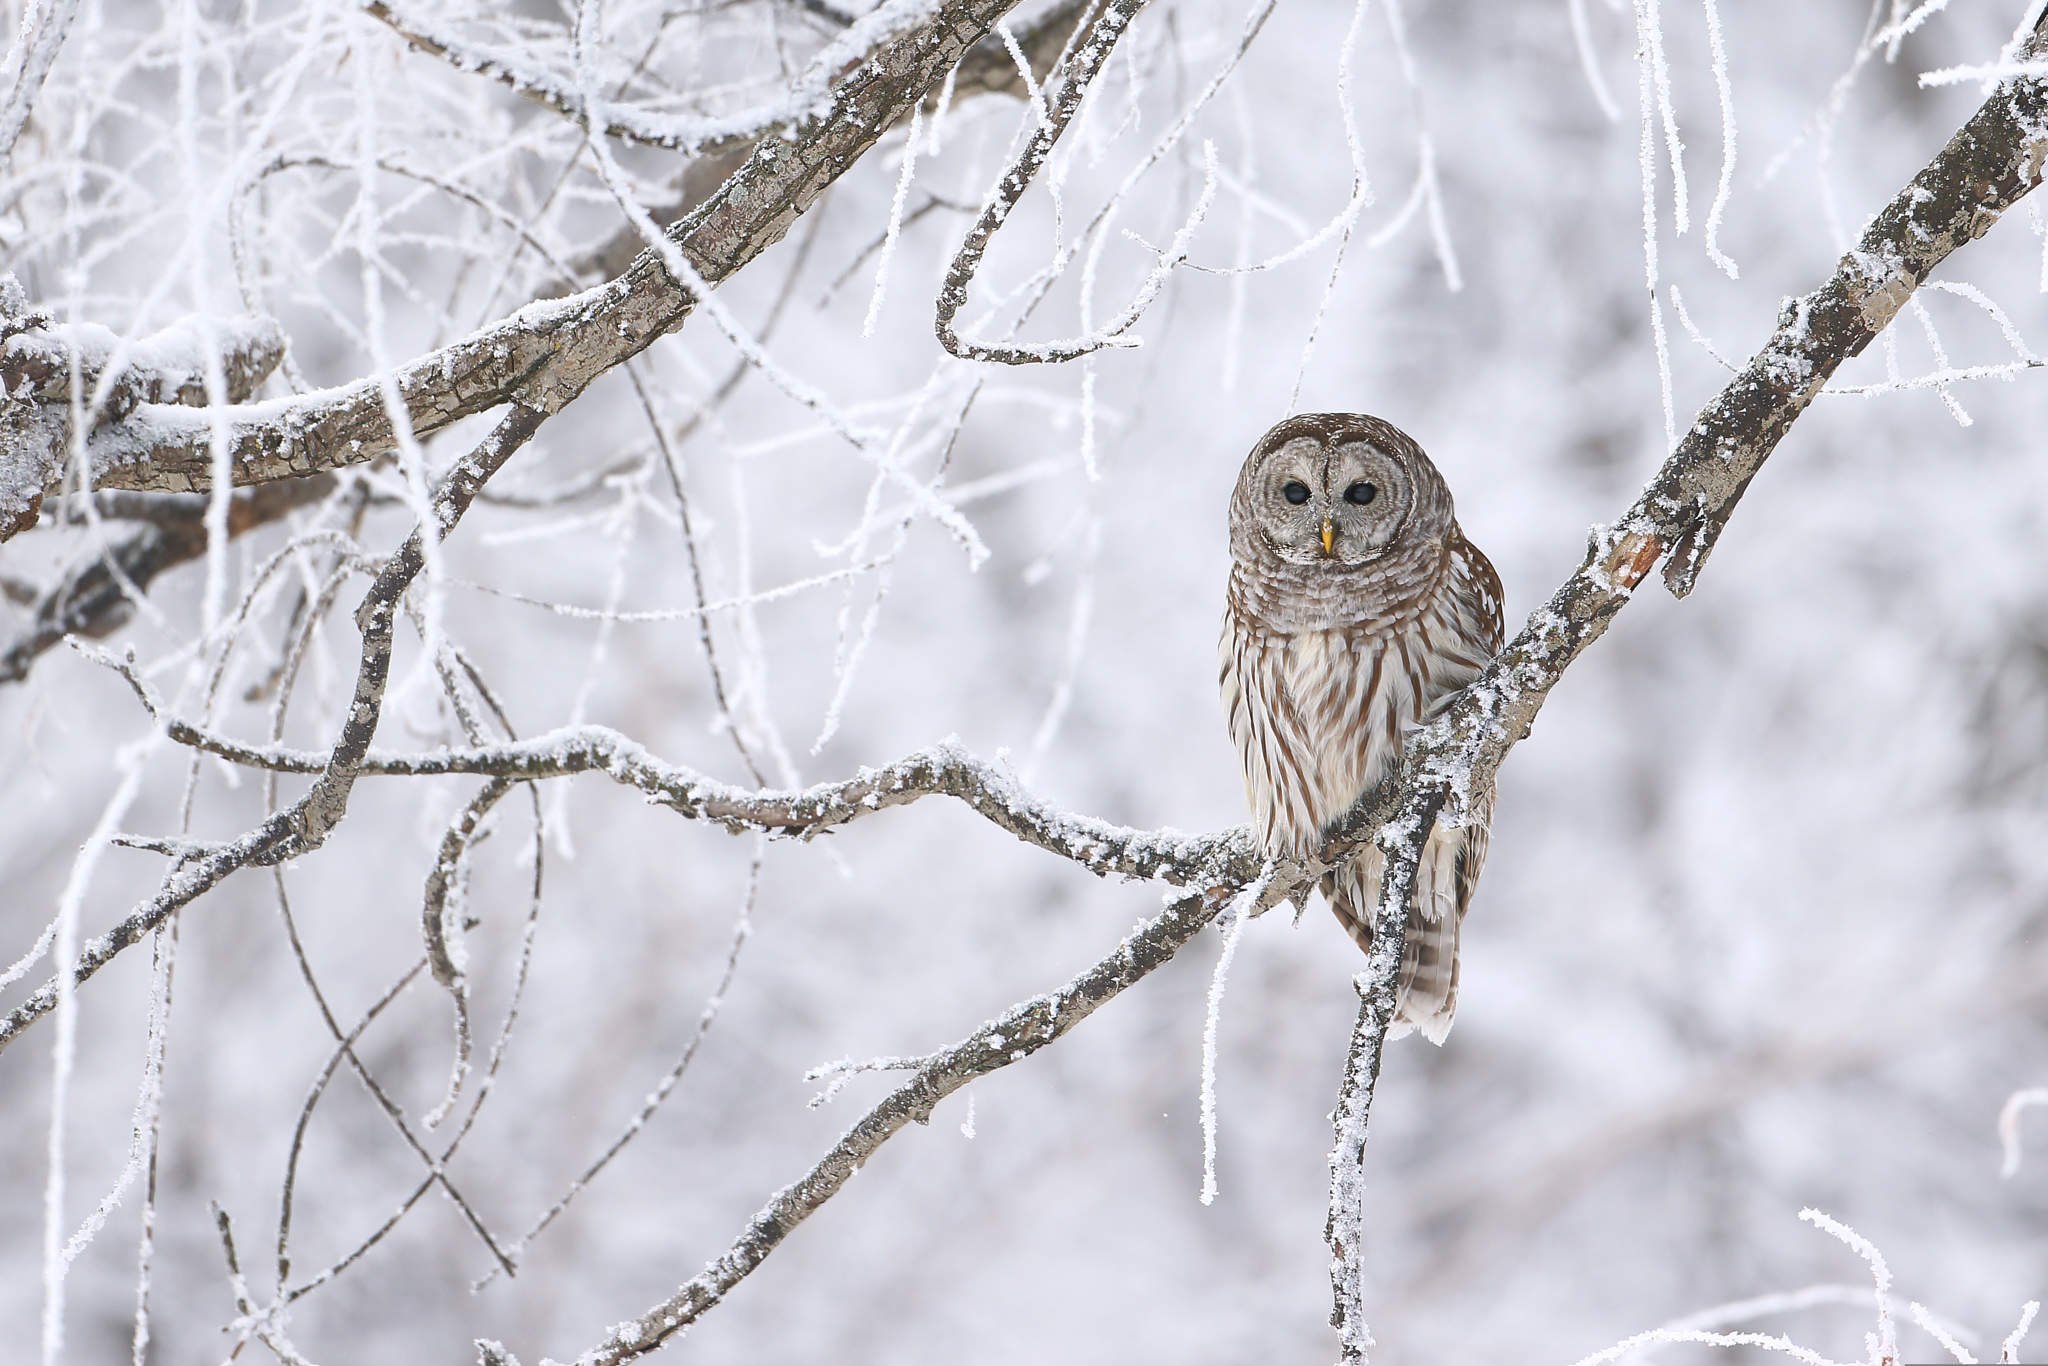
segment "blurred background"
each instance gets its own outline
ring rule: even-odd
[[[976,367],[946,359],[931,334],[937,281],[1028,111],[1015,97],[977,97],[884,142],[720,298],[830,413],[750,368],[704,316],[583,396],[504,471],[418,594],[525,735],[590,720],[728,782],[823,782],[952,736],[1066,808],[1137,826],[1217,831],[1244,819],[1214,682],[1229,488],[1249,444],[1290,410],[1364,409],[1413,432],[1448,475],[1465,530],[1501,570],[1512,630],[1582,558],[1588,526],[1617,516],[1669,449],[1644,262],[1644,136],[1676,422],[1688,417],[1980,102],[1977,82],[1922,87],[1920,72],[1992,59],[2026,16],[2018,2],[1720,4],[1732,127],[1725,127],[1704,8],[1671,0],[1658,21],[1682,156],[1683,215],[1653,80],[1643,133],[1634,13],[1606,0],[1279,6],[1175,149],[1090,222],[1243,43],[1242,0],[1162,0],[1148,9],[991,253],[966,316],[996,336],[1017,322],[1014,289],[1079,244],[1019,337],[1068,338],[1120,310],[1199,201],[1213,147],[1214,201],[1128,348],[1059,367]],[[2022,1116],[2025,1161],[2002,1180],[1996,1118],[2008,1094],[2048,1083],[2048,407],[2013,340],[2048,346],[2041,209],[2031,201],[1950,265],[1893,330],[1815,403],[1756,482],[1689,600],[1650,591],[1569,674],[1506,767],[1450,1042],[1390,1048],[1368,1149],[1368,1314],[1382,1362],[1567,1361],[1719,1301],[1869,1278],[1851,1252],[1795,1217],[1818,1206],[1885,1250],[1898,1292],[1954,1321],[1985,1357],[2048,1284],[2048,1119]],[[1104,883],[937,800],[800,845],[756,847],[585,777],[503,802],[467,896],[480,1057],[513,994],[542,815],[545,876],[517,1029],[450,1174],[503,1243],[528,1230],[626,1125],[695,1035],[742,915],[751,924],[721,1007],[675,1092],[503,1280],[465,1219],[430,1193],[359,1261],[291,1306],[290,1338],[319,1363],[470,1360],[472,1337],[568,1358],[693,1275],[891,1083],[865,1074],[819,1109],[805,1071],[833,1059],[926,1053],[1089,964],[1158,904],[1158,888]],[[1046,1052],[975,1084],[891,1145],[668,1355],[702,1362],[1328,1361],[1327,1155],[1359,956],[1321,905],[1246,930],[1221,1002],[1217,1200],[1202,1206],[1198,1095],[1215,932]],[[347,382],[553,294],[623,218],[574,124],[341,5],[87,0],[0,189],[0,260],[51,311],[138,335],[194,312],[275,315],[293,355],[265,396]],[[290,948],[270,871],[248,870],[182,915],[164,1069],[149,1359],[212,1360],[236,1311],[208,1202],[232,1215],[255,1292],[269,1296],[286,1158],[332,1043]],[[29,952],[130,764],[142,782],[118,829],[175,836],[189,768],[111,672],[61,647],[0,693],[0,961]],[[367,779],[330,843],[280,874],[305,951],[337,1016],[352,1023],[419,958],[419,896],[442,833],[476,781]],[[797,5],[610,2],[583,14],[588,68],[651,108],[728,114],[774,99],[833,26]],[[82,988],[63,1124],[59,1236],[68,1238],[129,1164],[153,984],[142,946]],[[294,1284],[356,1248],[418,1185],[421,1163],[345,1070],[305,1124],[290,1235]],[[23,1361],[42,1309],[56,1030],[46,1020],[0,1059],[0,1311]],[[137,1293],[138,1182],[67,1277],[65,1361],[127,1359]],[[230,602],[291,536],[342,527],[377,557],[411,525],[405,477],[388,461],[228,552]],[[264,589],[227,659],[213,724],[261,740],[298,590],[331,563],[314,543]],[[418,980],[361,1036],[361,1057],[414,1120],[440,1100],[452,1047],[447,996]],[[167,576],[117,637],[185,715],[205,710],[204,567]],[[439,32],[567,74],[575,6],[419,2]],[[312,639],[282,731],[289,744],[329,745],[354,672],[356,578]],[[432,670],[404,638],[378,741],[396,749],[460,740]],[[233,837],[265,813],[265,782],[209,761],[197,770],[192,836]],[[157,886],[159,855],[112,848],[84,888],[79,931],[97,933]],[[1868,1299],[1755,1319],[1832,1358],[1863,1360]],[[848,422],[898,438],[902,474],[956,506],[987,552],[974,554],[840,434]],[[5,547],[9,576],[46,583],[115,532],[47,525]],[[678,153],[616,148],[636,192],[666,219]],[[1371,195],[1353,225],[1259,271],[1346,214],[1360,166]],[[652,427],[669,441],[690,501],[687,532]],[[427,446],[438,469],[482,432],[473,422]],[[709,620],[730,718],[714,696],[698,622]],[[2004,367],[2003,379],[1911,384],[1965,367]]]

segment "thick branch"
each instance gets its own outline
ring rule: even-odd
[[[35,523],[43,496],[61,484],[72,443],[73,408],[84,411],[93,429],[127,418],[139,405],[199,406],[207,403],[209,370],[229,403],[244,402],[281,361],[285,340],[275,320],[254,316],[228,319],[187,318],[145,338],[127,339],[94,324],[53,324],[46,314],[30,309],[12,276],[0,277],[0,541]]]
[[[1016,0],[957,0],[883,42],[832,85],[819,110],[805,114],[783,137],[766,139],[706,202],[667,231],[693,270],[715,286],[780,239],[803,212],[894,123],[931,91]],[[550,411],[681,323],[693,305],[690,296],[668,277],[655,252],[643,252],[619,278],[567,298],[534,303],[470,336],[398,367],[391,379],[421,437],[520,396]],[[361,463],[395,446],[381,384],[372,377],[337,389],[275,403],[199,411],[149,404],[92,436],[88,449],[95,487],[197,492],[210,486],[210,438],[215,420],[225,424],[238,487]],[[0,483],[21,479],[21,461],[11,453],[0,468]]]

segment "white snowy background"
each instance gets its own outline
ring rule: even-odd
[[[1368,1314],[1382,1362],[1566,1362],[1714,1303],[1828,1283],[1843,1293],[1744,1322],[1854,1362],[1873,1323],[1864,1263],[1796,1214],[1819,1207],[1885,1250],[1899,1303],[1924,1302],[1992,1360],[2025,1301],[2048,1294],[2048,1116],[2021,1114],[2019,1169],[2001,1177],[2000,1106],[2048,1075],[2048,380],[2011,364],[2048,340],[2042,219],[2031,203],[1953,259],[1932,291],[1836,383],[1884,387],[1936,372],[2003,366],[2000,377],[1821,399],[1763,471],[1688,601],[1649,590],[1568,677],[1507,766],[1449,1045],[1391,1048],[1368,1149]],[[901,128],[829,192],[769,353],[859,423],[910,431],[908,470],[933,479],[946,415],[985,377],[939,487],[987,547],[983,562],[905,501],[819,414],[753,373],[679,445],[719,650],[742,734],[777,786],[839,777],[951,736],[1067,808],[1134,825],[1214,831],[1242,820],[1240,784],[1214,692],[1228,489],[1250,442],[1289,410],[1365,409],[1415,433],[1449,477],[1464,528],[1501,570],[1512,625],[1543,599],[1669,449],[1646,275],[1636,13],[1609,0],[1282,4],[1179,146],[1126,196],[1098,257],[1088,321],[1123,306],[1167,240],[1196,206],[1213,143],[1215,200],[1189,242],[1193,266],[1255,265],[1340,222],[1296,259],[1245,275],[1176,270],[1124,348],[1082,364],[979,372],[939,352],[931,300],[967,216],[942,205],[877,254],[902,172]],[[1320,906],[1244,933],[1221,1000],[1216,1201],[1204,1206],[1198,1108],[1215,932],[1048,1051],[980,1082],[892,1144],[667,1356],[712,1362],[1321,1362],[1330,1359],[1326,1149],[1360,957]],[[497,217],[376,162],[462,185],[566,257],[613,232],[621,216],[573,124],[485,79],[418,52],[349,4],[85,0],[0,187],[0,263],[54,313],[140,335],[191,313],[276,315],[304,386],[339,384],[565,288]],[[866,1074],[814,1110],[818,1063],[931,1050],[1090,962],[1157,904],[1155,890],[1102,883],[947,803],[929,802],[767,853],[732,987],[684,1079],[635,1140],[502,1279],[462,1217],[432,1193],[348,1273],[292,1306],[291,1340],[321,1364],[472,1360],[471,1337],[569,1357],[691,1276],[890,1083]],[[1923,71],[1995,60],[2026,6],[1722,0],[1728,124],[1701,4],[1666,0],[1658,24],[1682,163],[1683,212],[1651,70],[1654,238],[1677,424],[1752,347],[1982,98],[1977,82],[1923,86]],[[620,1132],[693,1035],[743,909],[752,846],[588,777],[541,787],[550,830],[533,974],[500,1076],[450,1174],[508,1243]],[[614,373],[548,427],[493,488],[543,493],[628,462],[580,498],[535,508],[482,503],[448,544],[423,596],[526,734],[589,719],[727,781],[749,781],[710,695],[673,499],[632,388]],[[247,870],[183,913],[164,1073],[149,1360],[216,1360],[235,1312],[209,1202],[231,1214],[254,1288],[268,1294],[287,1148],[330,1041],[288,948],[269,871]],[[62,1279],[61,1341],[51,1340],[49,1228],[62,1242],[122,1180],[144,1069],[151,963],[142,945],[79,990],[74,1055],[47,1019],[0,1058],[0,1359],[128,1360],[142,1192],[135,1182]],[[140,782],[114,828],[175,835],[186,766],[111,672],[61,647],[0,694],[0,963],[30,950],[130,769]],[[968,317],[1053,258],[1240,45],[1243,0],[1158,0],[1129,35],[1047,175],[998,237]],[[351,1021],[418,957],[420,887],[468,781],[365,779],[336,837],[282,878],[336,1014]],[[358,1085],[339,1075],[306,1131],[291,1245],[296,1278],[341,1257],[399,1205],[422,1168]],[[712,113],[763,102],[820,39],[793,8],[678,5],[649,69]],[[484,1041],[506,1002],[526,910],[530,806],[516,793],[477,858],[469,958]],[[979,203],[1026,106],[986,97],[954,110],[916,160],[904,205]],[[446,996],[419,983],[363,1036],[362,1057],[415,1117],[440,1099],[451,1045]],[[169,575],[117,641],[192,711],[208,568]],[[648,352],[642,371],[663,424],[686,425],[736,362],[735,347],[703,316]],[[414,10],[564,73],[574,6],[456,2]],[[286,739],[328,744],[355,665],[351,587],[308,661]],[[290,595],[277,595],[244,633],[216,724],[260,739],[269,705],[238,700],[274,664]],[[111,848],[83,886],[74,932],[92,934],[156,887],[159,855]],[[408,639],[379,743],[432,747],[457,734]],[[262,781],[204,766],[191,830],[230,837],[262,816]],[[720,296],[758,329],[812,230],[807,220]],[[588,17],[609,79],[640,55],[662,10],[617,0]],[[93,531],[44,527],[5,547],[7,573],[40,579],[99,544]],[[385,554],[411,523],[403,477],[387,470],[358,540]],[[1019,335],[1081,331],[1084,256]],[[238,539],[220,562],[230,603],[289,529]],[[656,202],[677,154],[637,148],[619,162]],[[60,1182],[52,1220],[52,1090],[64,1071]],[[1368,191],[1331,281],[1357,166]],[[430,444],[437,467],[481,427]],[[1942,1354],[1908,1324],[1908,1360]]]

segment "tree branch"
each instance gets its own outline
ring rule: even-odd
[[[930,93],[1017,0],[955,0],[877,46],[832,83],[820,109],[805,114],[781,137],[764,140],[706,202],[666,231],[692,269],[715,287],[780,239],[805,210],[894,123]],[[523,395],[546,412],[557,409],[602,375],[679,326],[694,305],[690,294],[669,278],[656,253],[646,250],[616,279],[564,299],[536,302],[450,345],[400,365],[390,378],[419,438]],[[381,381],[373,376],[340,388],[268,404],[197,410],[147,403],[92,435],[87,452],[94,487],[199,492],[211,487],[211,436],[217,422],[225,428],[237,487],[363,463],[395,447]],[[0,485],[53,486],[57,471],[28,466],[18,451],[0,458]]]
[[[1425,840],[1439,815],[1461,821],[1471,796],[1488,788],[1507,752],[1527,735],[1537,713],[1566,668],[1597,640],[1653,567],[1668,556],[1664,578],[1674,596],[1689,592],[1709,551],[1762,464],[1842,362],[1863,350],[1948,255],[1981,235],[2040,181],[2048,150],[2048,81],[2033,73],[2000,85],[1945,146],[1876,217],[1825,284],[1787,305],[1773,334],[1730,384],[1700,411],[1675,450],[1616,525],[1595,529],[1587,558],[1467,689],[1406,744],[1398,781],[1382,785],[1335,827],[1310,875],[1343,860],[1370,840],[1386,854],[1387,866],[1376,923],[1382,930],[1358,984],[1361,1002],[1337,1105],[1328,1236],[1333,1255],[1334,1316],[1345,1362],[1362,1362],[1370,1338],[1363,1323],[1359,1247],[1363,1226],[1361,1171],[1367,1118],[1392,1004],[1393,969],[1398,967],[1410,888]],[[2042,18],[2024,52],[2029,59],[2048,47],[2048,17]]]
[[[981,94],[1021,96],[1026,93],[1023,74],[1003,43],[992,35],[974,45],[951,73],[950,94],[955,101]],[[670,199],[661,215],[671,219],[695,210],[741,165],[753,148],[751,143],[729,146],[693,157],[671,184]],[[1035,71],[1050,72],[1089,0],[1060,0],[1015,34],[1019,47]],[[621,225],[604,243],[576,260],[579,270],[608,276],[622,271],[646,246],[637,228],[629,222]],[[940,90],[921,101],[928,114],[934,111],[945,92]],[[892,129],[910,116],[908,107],[897,114]],[[784,130],[778,127],[769,132],[779,136]]]
[[[1012,776],[948,742],[918,752],[878,769],[864,769],[853,778],[793,792],[741,788],[655,757],[636,741],[608,727],[584,724],[505,744],[413,754],[368,751],[354,766],[359,776],[479,776],[522,783],[591,773],[607,777],[688,818],[707,821],[734,833],[753,832],[807,841],[871,814],[937,795],[955,799],[1018,839],[1079,864],[1095,874],[1201,888],[1246,885],[1263,862],[1245,826],[1210,836],[1134,829],[1061,810],[1024,790]],[[245,766],[285,773],[318,774],[326,772],[331,757],[319,751],[244,744],[164,714],[132,664],[100,653],[95,657],[123,676],[173,741]]]
[[[244,402],[280,362],[285,350],[282,331],[273,319],[251,316],[228,319],[187,318],[143,339],[124,338],[96,324],[54,324],[46,313],[31,308],[13,276],[0,277],[0,453],[0,541],[35,524],[45,492],[55,492],[63,482],[75,416],[82,413],[89,430],[120,422],[140,406],[195,407],[207,404],[208,371],[214,371],[229,402]]]

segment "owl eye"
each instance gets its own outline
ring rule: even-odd
[[[1375,500],[1378,491],[1375,485],[1369,482],[1355,482],[1345,490],[1345,501],[1356,506],[1366,506]]]
[[[1310,496],[1310,490],[1306,485],[1297,480],[1289,480],[1282,488],[1283,495],[1288,503],[1298,505],[1307,502]]]

